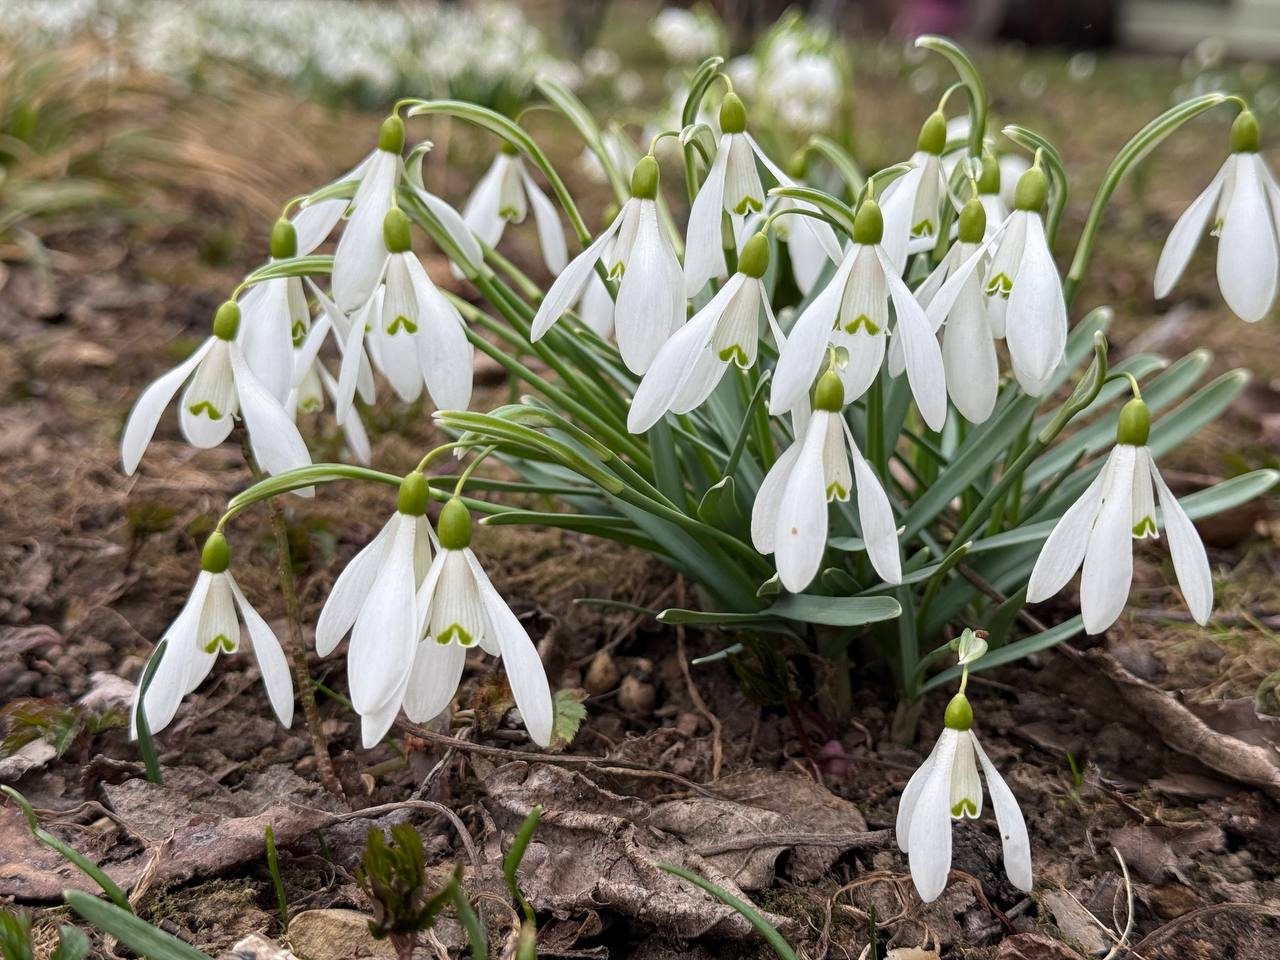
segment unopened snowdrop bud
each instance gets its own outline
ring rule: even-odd
[[[219,574],[225,572],[229,566],[229,545],[224,535],[220,532],[215,530],[206,540],[201,553],[201,567],[203,571],[213,574]]]
[[[722,133],[731,134],[741,134],[746,130],[747,118],[744,102],[735,94],[730,91],[722,100],[719,111],[719,123]]]
[[[738,261],[738,271],[753,279],[762,278],[769,268],[769,242],[767,236],[762,233],[756,233],[744,245]]]
[[[1125,607],[1132,580],[1132,539],[1157,538],[1156,500],[1158,496],[1175,573],[1193,617],[1200,624],[1206,623],[1213,609],[1213,583],[1205,549],[1196,529],[1161,477],[1147,444],[1150,431],[1150,411],[1142,400],[1135,397],[1122,408],[1117,428],[1117,442],[1095,480],[1059,520],[1041,550],[1027,587],[1028,602],[1040,602],[1059,592],[1083,565],[1079,601],[1085,630],[1098,635],[1116,621]]]
[[[1127,402],[1120,413],[1117,429],[1117,443],[1138,447],[1146,447],[1150,430],[1150,412],[1146,403],[1141,399],[1135,398]]]
[[[213,324],[213,335],[217,338],[224,341],[231,341],[235,340],[239,330],[241,315],[240,306],[233,300],[229,300],[221,304],[215,313]]]
[[[855,218],[853,239],[855,244],[866,245],[879,244],[883,236],[884,228],[884,218],[880,207],[874,200],[866,199],[860,206]]]
[[[845,396],[843,383],[838,375],[833,371],[827,370],[819,380],[815,390],[813,406],[815,410],[838,413],[843,409]]]
[[[380,127],[378,143],[378,149],[386,152],[399,154],[403,149],[405,140],[405,127],[404,122],[398,114],[392,114],[385,119]]]
[[[927,118],[920,131],[917,142],[917,150],[933,155],[941,155],[945,149],[947,138],[947,122],[945,116],[940,111],[936,111]]]
[[[420,517],[425,514],[430,497],[428,480],[421,471],[415,471],[408,474],[402,479],[398,495],[397,504],[398,512],[409,516]]]
[[[973,725],[973,709],[964,693],[956,693],[948,704],[944,716],[944,726],[948,729],[959,731],[968,731]]]
[[[961,211],[958,222],[958,240],[962,243],[977,244],[982,242],[986,231],[987,218],[986,211],[981,201],[976,198],[971,198],[964,206]]]
[[[655,158],[651,155],[645,155],[634,167],[631,180],[631,196],[636,199],[649,200],[654,200],[657,195],[660,176],[660,168]]]
[[[470,546],[471,538],[471,520],[469,510],[459,498],[455,497],[447,502],[441,512],[437,527],[438,537],[442,548],[449,550],[461,550]]]
[[[1032,166],[1019,179],[1015,195],[1015,209],[1022,211],[1037,213],[1041,211],[1046,201],[1048,192],[1048,181],[1042,169],[1037,166]]]
[[[293,224],[285,218],[279,218],[274,223],[271,231],[269,248],[271,257],[276,260],[292,258],[297,255],[297,233]]]
[[[397,207],[393,207],[386,213],[383,223],[383,237],[388,253],[392,254],[405,253],[411,250],[411,231],[409,217]]]
[[[1181,215],[1166,241],[1155,272],[1154,291],[1157,298],[1167,297],[1185,269],[1200,238],[1211,225],[1211,234],[1218,237],[1216,279],[1229,309],[1247,322],[1256,322],[1268,314],[1275,298],[1280,272],[1280,248],[1275,211],[1280,210],[1280,190],[1260,151],[1260,130],[1256,116],[1246,108],[1234,120],[1230,136],[1231,154],[1212,181]]]

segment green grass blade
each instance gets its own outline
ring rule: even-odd
[[[112,936],[141,956],[153,960],[212,960],[205,953],[147,923],[128,911],[81,891],[67,890],[63,895],[66,902],[73,910],[93,926]]]
[[[715,884],[680,866],[660,863],[658,867],[700,888],[715,897],[740,914],[763,936],[780,960],[797,960],[796,954],[777,929],[764,918],[754,907]]]

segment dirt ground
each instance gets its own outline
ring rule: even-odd
[[[475,548],[538,644],[554,688],[583,689],[588,716],[563,755],[531,754],[522,727],[501,720],[502,674],[477,658],[467,672],[450,740],[412,736],[363,752],[349,709],[320,700],[344,799],[322,790],[301,718],[286,732],[273,721],[250,656],[224,659],[159,738],[165,785],[148,784],[120,720],[143,660],[190,590],[200,544],[226,499],[251,480],[236,445],[194,453],[167,417],[135,478],[118,470],[118,431],[141,387],[191,350],[226,291],[261,258],[275,205],[349,167],[376,131],[376,118],[333,113],[243,88],[190,105],[179,142],[237,144],[225,183],[194,177],[181,220],[51,229],[51,264],[9,263],[0,299],[0,703],[71,727],[62,754],[33,749],[0,762],[0,781],[17,784],[53,830],[130,885],[138,914],[215,955],[254,931],[291,945],[303,960],[323,960],[384,948],[361,936],[367,904],[352,880],[368,827],[414,821],[440,871],[462,860],[495,932],[512,923],[499,865],[504,842],[535,802],[550,810],[523,865],[522,885],[539,912],[542,957],[765,957],[767,948],[735,914],[655,868],[676,861],[743,890],[810,958],[859,956],[874,912],[880,945],[954,956],[1041,960],[1106,954],[1128,925],[1132,955],[1150,960],[1275,957],[1280,941],[1280,782],[1244,784],[1205,757],[1275,755],[1280,736],[1280,705],[1280,559],[1274,501],[1204,524],[1219,595],[1213,624],[1203,629],[1182,622],[1162,549],[1143,546],[1131,608],[1103,638],[973,679],[983,741],[1023,806],[1032,839],[1037,888],[1025,897],[1004,879],[992,817],[957,825],[953,881],[938,902],[921,905],[889,832],[902,788],[941,728],[942,699],[929,700],[915,744],[893,743],[891,685],[874,664],[855,664],[853,716],[837,720],[804,703],[793,714],[748,703],[724,663],[688,668],[688,659],[724,646],[718,635],[664,627],[629,612],[574,603],[597,597],[648,607],[677,605],[685,587],[643,554],[564,532],[482,527]],[[1213,374],[1243,364],[1256,376],[1236,408],[1168,461],[1174,483],[1274,463],[1280,416],[1275,318],[1247,327],[1221,307],[1208,255],[1199,254],[1170,304],[1152,301],[1149,278],[1164,235],[1225,154],[1226,122],[1205,119],[1167,143],[1139,181],[1117,193],[1077,314],[1101,302],[1116,306],[1115,351],[1213,349]],[[1057,141],[1077,182],[1093,187],[1113,150],[1167,101],[1115,85],[1124,65],[1105,65],[1092,80],[1069,88],[1061,60],[991,64],[1011,81],[1032,68],[1048,75],[1048,92],[997,99],[995,113],[1039,129]],[[394,506],[385,489],[332,485],[313,501],[285,505],[307,631],[337,574]],[[60,890],[89,882],[32,839],[17,808],[0,806],[0,900],[36,908],[42,937],[61,919]],[[858,146],[868,166],[905,157],[915,130],[889,130],[885,116],[922,116],[932,103],[869,55],[858,65]],[[234,569],[247,594],[283,636],[285,629],[270,532],[260,508],[233,522]],[[371,423],[375,467],[403,473],[433,440],[428,408],[385,404]],[[292,924],[283,931],[261,848],[263,825],[276,834]],[[342,690],[346,667],[341,653],[309,664],[316,680]],[[316,460],[338,456],[338,439],[323,415],[314,428]],[[1084,186],[1070,204],[1062,235],[1074,239],[1089,207]],[[506,398],[506,385],[487,371],[477,409]],[[440,191],[457,198],[474,174],[462,163]],[[1166,704],[1185,705],[1199,727],[1171,725]],[[534,262],[528,230],[517,230],[517,258]],[[445,948],[461,942],[454,924],[437,931]],[[461,835],[438,805],[460,817]]]

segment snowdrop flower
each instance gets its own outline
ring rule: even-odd
[[[416,649],[404,678],[403,709],[411,721],[424,722],[442,713],[456,693],[468,649],[476,645],[490,655],[502,659],[517,707],[532,740],[544,748],[550,743],[553,727],[553,704],[546,674],[531,638],[491,582],[470,548],[471,520],[463,501],[453,498],[443,507],[438,524],[440,549],[417,593]]]
[[[288,413],[251,371],[240,344],[236,340],[241,318],[240,307],[232,300],[221,305],[214,318],[213,333],[185,362],[151,383],[140,395],[125,426],[121,442],[122,463],[126,474],[132,475],[151,440],[165,408],[182,385],[188,383],[180,401],[179,424],[184,437],[196,448],[211,448],[223,442],[232,430],[234,417],[238,412],[243,418],[252,454],[260,467],[271,475],[311,463],[305,444]]]
[[[404,212],[394,207],[385,213],[383,235],[379,243],[384,253],[384,286],[379,295],[372,296],[351,326],[345,342],[336,403],[339,422],[346,421],[356,389],[364,339],[368,334],[371,351],[399,397],[406,403],[417,399],[424,386],[439,409],[464,409],[469,405],[472,387],[474,349],[467,339],[464,322],[456,307],[440,292],[411,248],[410,222]]]
[[[488,170],[477,184],[463,209],[463,219],[478,238],[490,247],[498,246],[508,222],[521,224],[532,209],[545,265],[554,276],[564,269],[567,261],[567,248],[561,223],[552,203],[536,184],[513,147],[505,143]]]
[[[779,355],[770,396],[770,412],[776,416],[792,408],[811,386],[830,346],[847,350],[849,361],[839,373],[849,400],[860,398],[877,376],[885,355],[890,299],[896,314],[895,339],[901,339],[907,377],[923,419],[933,429],[941,429],[946,417],[946,383],[941,351],[922,308],[905,284],[882,245],[883,217],[877,204],[869,199],[863,202],[856,217],[853,240],[830,282],[800,315]]]
[[[404,123],[398,116],[392,115],[382,123],[377,148],[363,164],[359,185],[351,202],[353,210],[335,251],[332,276],[334,299],[342,310],[351,313],[367,303],[379,283],[387,253],[381,241],[385,216],[391,208],[402,165],[401,154],[404,143]]]
[[[1212,234],[1219,238],[1217,254],[1217,277],[1222,296],[1231,310],[1247,322],[1256,322],[1268,313],[1275,298],[1279,260],[1277,226],[1280,221],[1280,191],[1259,149],[1260,137],[1257,119],[1246,109],[1238,115],[1231,129],[1231,154],[1207,188],[1193,202],[1175,224],[1162,251],[1155,274],[1155,297],[1164,299],[1181,276],[1213,212]]]
[[[983,160],[982,171],[977,183],[978,198],[982,205],[986,216],[985,238],[990,239],[1008,217],[1010,204],[1006,199],[1002,184],[1005,179],[1003,158],[997,159],[993,154],[985,153]],[[1009,181],[1016,183],[1026,168],[1024,162],[1022,170]],[[1020,161],[1024,160],[1020,157],[1016,157]]]
[[[762,307],[772,328],[777,326],[761,279],[767,270],[769,257],[768,237],[758,232],[744,246],[737,272],[708,303],[664,344],[636,390],[628,416],[628,428],[633,434],[649,430],[666,412],[686,413],[702,404],[716,387],[730,363],[745,370],[755,363],[760,332],[760,316]]]
[[[310,315],[301,277],[288,277],[267,280],[253,286],[240,301],[242,320],[238,339],[252,372],[279,402],[284,403],[290,394],[293,365],[293,350],[304,338],[310,323]],[[296,257],[298,251],[296,227],[289,221],[283,218],[276,220],[271,233],[270,252],[272,261]]]
[[[917,148],[910,159],[912,168],[885,188],[880,201],[884,219],[884,247],[899,272],[904,269],[908,255],[934,249],[937,243],[939,219],[944,199],[949,200],[950,195],[941,155],[946,146],[947,124],[943,113],[935,111],[923,124],[917,142]]]
[[[610,278],[620,282],[613,316],[619,352],[628,369],[643,375],[661,346],[685,321],[686,309],[681,268],[670,240],[660,222],[656,202],[659,180],[659,167],[652,155],[642,157],[633,170],[630,197],[612,223],[560,273],[547,292],[532,322],[531,337],[536,342],[585,292],[598,262],[604,259]]]
[[[351,635],[347,659],[349,693],[353,706],[361,716],[365,747],[373,746],[382,738],[399,710],[418,640],[417,588],[423,583],[432,560],[430,523],[425,516],[429,493],[426,477],[416,470],[402,479],[396,512],[372,541],[353,558],[335,582],[316,625],[315,642],[318,655],[329,656],[347,634]]]
[[[650,30],[665,54],[673,63],[690,64],[699,62],[712,55],[720,45],[719,30],[710,18],[685,9],[669,7],[664,9],[654,18]]]
[[[1034,568],[1027,589],[1028,602],[1040,602],[1059,592],[1083,565],[1079,600],[1087,633],[1100,634],[1118,619],[1127,599],[1132,581],[1132,539],[1158,538],[1153,485],[1158,496],[1175,572],[1186,602],[1196,622],[1205,625],[1213,609],[1213,585],[1205,549],[1193,524],[1162,478],[1146,445],[1150,426],[1150,413],[1143,400],[1134,398],[1122,409],[1117,430],[1117,443],[1096,479],[1063,515],[1047,539]]]
[[[774,553],[781,585],[795,594],[803,591],[818,572],[827,545],[829,500],[847,501],[856,487],[859,522],[871,564],[886,583],[901,583],[901,566],[896,524],[888,498],[877,476],[860,452],[841,413],[846,395],[839,376],[829,370],[818,382],[812,415],[804,416],[807,405],[804,400],[793,415],[796,440],[777,460],[762,482],[753,506],[751,526],[753,545],[763,554]]]
[[[959,412],[970,422],[981,423],[988,419],[994,407],[999,387],[999,371],[993,335],[987,317],[987,300],[983,293],[983,267],[980,253],[986,228],[986,214],[980,197],[966,203],[960,214],[957,239],[934,271],[915,292],[923,307],[932,329],[943,328],[942,352],[948,394]],[[957,269],[976,255],[976,267],[948,290],[946,297],[937,296]],[[892,358],[890,369],[894,373]]]
[[[741,99],[732,93],[727,93],[719,108],[720,137],[715,157],[691,207],[687,231],[685,273],[685,295],[690,298],[696,295],[710,279],[727,277],[722,236],[722,213],[730,213],[737,236],[743,218],[764,208],[765,194],[756,166],[756,157],[763,153],[752,137],[746,133],[746,111]]]
[[[1061,282],[1049,246],[1040,212],[1047,195],[1047,181],[1041,169],[1033,166],[1019,179],[1014,210],[983,246],[954,268],[936,296],[937,309],[946,314],[973,272],[990,256],[983,281],[992,335],[1006,338],[1015,375],[1023,389],[1031,396],[1040,396],[1064,356],[1067,333],[1067,315]]]
[[[964,693],[957,693],[946,709],[943,731],[929,756],[908,782],[899,805],[895,830],[898,847],[908,855],[911,876],[922,901],[933,902],[945,889],[951,865],[952,843],[952,820],[964,817],[975,819],[982,813],[983,792],[978,770],[979,764],[986,780],[1001,836],[1005,868],[1008,878],[1018,889],[1029,893],[1032,887],[1030,844],[1025,821],[1014,796],[972,732],[973,711]]]
[[[299,413],[317,413],[325,408],[325,396],[336,405],[339,393],[338,382],[317,355],[326,336],[333,332],[334,339],[344,343],[343,332],[349,333],[350,321],[317,289],[317,296],[323,300],[323,311],[318,320],[307,330],[303,339],[293,350],[293,364],[292,385],[284,408],[295,420]],[[369,438],[358,413],[352,404],[345,419],[339,421],[349,450],[360,463],[368,465],[372,455]],[[372,399],[372,379],[370,369],[369,376],[368,398]],[[341,330],[335,330],[334,315],[340,319]],[[369,370],[368,358],[362,358],[364,367]]]
[[[148,728],[157,733],[171,722],[183,697],[194,690],[209,674],[219,654],[234,654],[240,649],[240,619],[248,630],[251,647],[273,710],[280,723],[286,728],[291,725],[294,705],[290,668],[278,640],[264,619],[247,600],[229,570],[229,547],[223,534],[216,531],[207,539],[202,552],[201,572],[184,607],[160,639],[167,645],[142,701]],[[136,739],[136,709],[130,711],[130,739]],[[135,708],[141,693],[141,683],[134,699]]]

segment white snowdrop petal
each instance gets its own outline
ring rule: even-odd
[[[1026,247],[1009,297],[1005,321],[1005,333],[1016,376],[1025,391],[1032,396],[1039,396],[1044,390],[1050,377],[1064,357],[1068,322],[1061,284],[1039,215],[1026,217]]]
[[[848,281],[856,259],[856,251],[850,250],[829,283],[812,301],[796,320],[786,341],[781,347],[770,390],[769,410],[772,415],[782,415],[794,407],[800,398],[807,395],[816,376],[833,333],[843,298],[845,285]]]
[[[500,213],[502,188],[509,156],[499,152],[476,185],[463,208],[462,215],[464,221],[474,235],[490,247],[495,247],[501,240],[507,221]]]
[[[828,524],[828,511],[824,477],[823,453],[827,431],[827,419],[834,415],[824,411],[814,411],[806,430],[802,447],[787,483],[778,512],[774,544],[776,565],[782,585],[791,592],[800,593],[808,586],[818,572],[826,547]]]
[[[298,256],[306,256],[327,239],[347,208],[349,201],[343,198],[335,198],[321,201],[302,207],[291,221],[295,231]]]
[[[375,301],[371,300],[352,319],[344,342],[342,361],[339,372],[337,397],[335,399],[335,417],[340,424],[346,422],[348,416],[352,415],[354,399],[357,391],[362,368],[369,363],[364,347],[366,328],[370,320]]]
[[[389,209],[399,171],[400,159],[399,154],[378,150],[369,161],[353,200],[354,210],[339,240],[334,257],[332,280],[334,299],[340,308],[348,312],[355,310],[369,299],[378,283],[387,252],[383,236],[384,218]]]
[[[415,188],[414,192],[428,210],[441,224],[447,234],[460,249],[471,265],[476,266],[483,264],[483,252],[475,236],[460,213],[449,203],[431,192]]]
[[[970,731],[963,731],[958,737],[955,757],[953,761],[949,802],[951,817],[976,819],[980,816],[983,804],[983,793],[974,752],[975,741]]]
[[[1071,579],[1081,566],[1108,482],[1107,478],[1111,462],[1117,457],[1114,448],[1106,464],[1084,492],[1062,516],[1054,527],[1041,550],[1028,583],[1027,602],[1038,603],[1058,593]]]
[[[229,351],[235,383],[252,453],[261,468],[268,473],[274,475],[311,463],[309,452],[296,426],[284,409],[257,380],[249,369],[237,344],[231,343]],[[311,493],[309,488],[295,492],[304,496]]]
[[[1205,232],[1216,205],[1226,174],[1225,164],[1207,186],[1180,216],[1170,233],[1160,254],[1154,277],[1154,294],[1157,299],[1166,297],[1182,274],[1196,247]]]
[[[900,799],[895,822],[895,840],[902,853],[909,853],[910,824],[921,794],[931,775],[941,743],[940,738],[934,745],[926,759],[912,775],[907,784]]]
[[[896,525],[891,505],[880,481],[864,457],[855,451],[853,456],[854,480],[856,488],[860,524],[869,559],[876,571],[887,584],[901,583],[901,562]],[[850,449],[856,451],[850,438]]]
[[[942,350],[948,394],[959,412],[972,423],[984,423],[993,411],[999,388],[999,368],[994,342],[986,318],[985,302],[976,278],[972,278],[956,302],[944,328]]]
[[[361,714],[361,741],[363,749],[371,749],[377,746],[390,730],[401,709],[411,674],[411,669],[404,669],[395,690],[385,702],[374,709]]]
[[[558,275],[567,265],[567,247],[563,227],[554,206],[528,173],[522,166],[521,177],[533,214],[545,265],[552,275]]]
[[[468,647],[478,644],[486,649],[491,647],[484,607],[474,573],[467,559],[465,550],[442,550],[437,583],[431,597],[426,633],[428,639],[441,644],[456,643]]]
[[[629,432],[637,434],[647,431],[669,410],[680,391],[692,375],[701,358],[708,353],[718,314],[704,308],[663,344],[636,389],[629,411],[627,424]]]
[[[464,551],[479,589],[486,613],[499,645],[504,668],[518,708],[531,739],[540,746],[549,746],[553,730],[554,708],[546,673],[536,648],[522,625],[493,586],[470,549]]]
[[[916,196],[925,175],[925,168],[918,164],[900,177],[894,180],[882,195],[880,205],[883,218],[883,231],[881,245],[888,256],[891,265],[887,270],[900,275],[905,267],[912,224],[911,218],[915,205]]]
[[[267,623],[245,597],[233,577],[228,574],[228,582],[250,637],[253,653],[259,668],[266,691],[274,713],[283,727],[289,728],[292,722],[294,707],[294,691],[289,665],[278,639]]]
[[[585,326],[602,338],[608,338],[612,335],[614,327],[614,301],[607,286],[598,274],[593,271],[587,282],[578,311],[579,318]]]
[[[397,514],[389,548],[385,561],[376,575],[354,624],[348,656],[348,676],[352,706],[363,715],[386,703],[405,674],[405,667],[412,655],[417,641],[416,590],[413,553],[415,528],[403,514]]]
[[[231,343],[214,338],[210,349],[197,367],[182,396],[179,412],[179,425],[184,438],[193,446],[203,449],[214,448],[229,436],[234,426],[234,416],[240,409],[230,358]]]
[[[293,344],[288,277],[266,281],[252,288],[241,301],[241,319],[239,340],[250,368],[266,389],[283,404],[292,384]]]
[[[913,881],[922,900],[931,903],[941,894],[946,885],[951,865],[952,842],[950,808],[951,774],[959,733],[945,728],[939,740],[931,770],[915,804],[909,829],[909,866]]]
[[[166,643],[165,651],[148,687],[143,703],[148,727],[153,734],[162,730],[171,722],[186,691],[185,682],[189,672],[190,661],[194,656],[199,625],[212,577],[208,572],[201,571],[184,606],[160,639]],[[137,739],[135,711],[130,711],[130,739]]]
[[[743,216],[763,209],[764,191],[755,164],[755,156],[748,141],[740,134],[730,134],[728,138],[728,158],[726,163],[723,208],[727,213]]]
[[[724,134],[720,139],[718,151],[691,207],[686,236],[684,273],[685,277],[684,295],[688,298],[694,297],[711,278],[727,276],[727,269],[722,246],[721,228],[727,167],[729,159],[729,134]]]
[[[992,763],[975,736],[969,733],[973,746],[983,770],[1001,836],[1003,857],[1006,873],[1012,883],[1021,891],[1030,892],[1033,886],[1030,844],[1025,820],[1014,795]]]
[[[557,277],[546,293],[531,324],[531,339],[536,341],[579,300],[586,285],[611,240],[621,227],[629,207],[638,202],[631,200],[608,227],[580,254],[571,261]]]
[[[1153,465],[1152,475],[1161,505],[1165,532],[1168,541],[1176,575],[1189,609],[1197,623],[1204,625],[1212,613],[1214,590],[1210,568],[1203,543],[1196,529],[1180,504],[1170,490],[1157,469]]]
[[[1254,322],[1265,316],[1270,308],[1276,293],[1278,259],[1276,230],[1265,193],[1259,154],[1237,154],[1237,170],[1220,237],[1217,260],[1217,275],[1222,294],[1231,310],[1244,320]]]
[[[179,389],[201,363],[215,344],[215,338],[209,337],[182,364],[153,381],[138,397],[125,425],[121,440],[121,458],[124,471],[128,476],[133,474],[153,436],[163,412]]]
[[[466,648],[457,644],[440,644],[431,639],[425,639],[419,643],[412,670],[404,695],[403,708],[409,720],[416,723],[424,723],[433,719],[446,709],[456,694],[466,660]]]
[[[1090,634],[1102,633],[1119,617],[1127,600],[1132,580],[1131,490],[1136,448],[1122,444],[1116,447],[1109,465],[1102,506],[1090,535],[1084,558],[1081,585],[1081,607],[1085,629]]]
[[[680,279],[680,265],[658,220],[656,205],[653,201],[640,201],[636,239],[619,286],[615,310],[615,332],[620,353],[625,364],[634,373],[644,373],[662,345],[684,321],[686,302]]]
[[[894,270],[883,248],[877,247],[876,252],[885,270],[885,277],[896,314],[895,338],[901,338],[904,351],[907,377],[922,417],[932,430],[941,430],[946,419],[947,407],[945,373],[940,347],[923,310],[906,285]]]
[[[367,545],[358,552],[338,576],[322,609],[315,630],[315,645],[318,656],[327,657],[338,645],[354,624],[392,546],[392,537],[400,515],[396,513]]]
[[[768,555],[774,552],[778,515],[786,488],[796,461],[803,447],[803,437],[792,443],[776,460],[760,485],[752,508],[751,527],[752,542],[759,553]]]
[[[427,389],[436,407],[443,410],[465,410],[469,405],[472,393],[474,368],[474,348],[468,339],[464,322],[456,307],[437,288],[420,262],[415,260],[410,267],[410,276],[420,308],[419,318],[422,325],[417,340],[417,361]]]
[[[382,371],[403,403],[411,403],[421,395],[423,384],[421,367],[418,361],[418,345],[422,335],[422,308],[417,295],[417,286],[411,276],[411,263],[421,268],[421,264],[412,252],[389,255],[386,266],[384,294],[373,339],[378,349]]]

